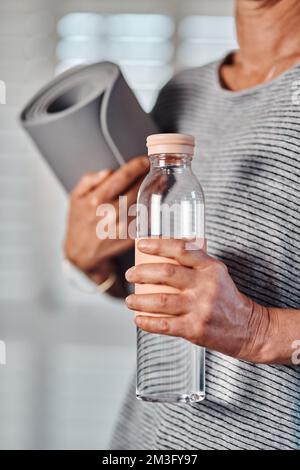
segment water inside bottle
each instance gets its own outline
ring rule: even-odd
[[[155,334],[150,334],[137,327],[137,398],[147,401],[176,402],[193,403],[201,401],[205,398],[205,350],[181,338]],[[171,286],[156,284],[135,284],[135,293],[139,294],[158,293],[178,293],[177,289]],[[178,264],[178,262],[172,259],[143,253],[137,248],[138,238],[136,244],[136,265],[146,263],[169,263]],[[136,315],[165,316],[158,314],[151,314],[144,312],[136,312]]]

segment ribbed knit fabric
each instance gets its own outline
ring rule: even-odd
[[[198,143],[193,168],[205,191],[207,207],[207,228],[208,250],[211,255],[225,262],[239,289],[258,303],[269,306],[300,308],[300,196],[300,107],[293,99],[293,83],[300,78],[300,63],[272,82],[241,92],[229,92],[220,85],[218,74],[220,62],[179,73],[163,88],[153,113],[163,132],[181,132],[195,135]],[[207,351],[207,399],[199,404],[189,405],[144,403],[136,400],[134,382],[128,392],[110,449],[267,449],[300,449],[300,366],[278,366],[256,365],[230,358],[215,352]]]

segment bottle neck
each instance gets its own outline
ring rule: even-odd
[[[183,170],[185,169],[190,170],[191,168],[192,155],[182,154],[158,154],[149,156],[150,161],[151,165],[151,170],[164,169],[171,169],[175,171],[178,170]]]

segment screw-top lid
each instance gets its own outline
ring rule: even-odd
[[[194,155],[195,139],[192,135],[174,133],[166,133],[164,134],[155,134],[148,136],[147,141],[148,155],[163,154],[181,154]]]

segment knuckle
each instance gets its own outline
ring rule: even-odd
[[[168,302],[168,295],[164,293],[162,293],[161,295],[160,293],[159,300],[159,304],[160,308],[165,308],[167,306]]]
[[[211,307],[211,305],[207,305],[206,309],[204,309],[201,315],[200,322],[199,321],[201,329],[205,332],[211,324],[213,315],[213,311]]]
[[[177,252],[179,256],[182,256],[186,254],[186,242],[182,240],[179,240],[177,244]]]
[[[164,333],[168,333],[169,331],[169,325],[166,319],[161,319],[156,323],[158,323],[158,327],[160,331]]]
[[[208,314],[203,310],[202,312],[201,310],[201,316],[192,319],[190,328],[189,329],[189,336],[188,340],[194,344],[198,344],[199,345],[204,346],[205,344],[210,323],[210,315]]]
[[[219,297],[219,287],[218,283],[213,282],[209,287],[209,288],[207,292],[207,304],[208,308],[212,308],[212,307],[215,303]]]
[[[192,317],[188,323],[186,330],[187,332],[187,340],[194,344],[199,344],[199,342],[201,339],[201,331],[199,323],[194,320],[193,317]]]
[[[189,310],[191,310],[195,307],[194,306],[198,304],[199,300],[199,294],[198,290],[193,288],[190,288],[186,290],[184,294],[185,302],[188,307]],[[197,281],[195,281],[195,285],[197,285]]]
[[[222,262],[218,260],[215,260],[213,264],[215,274],[218,275],[223,275],[228,273],[228,270],[226,265]]]
[[[173,277],[175,274],[175,269],[176,269],[174,264],[169,263],[165,263],[163,266],[163,274],[167,277]]]

